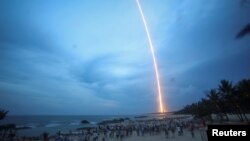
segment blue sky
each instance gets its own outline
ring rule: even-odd
[[[0,107],[10,111],[10,114],[72,114],[76,115],[83,114],[132,114],[153,112],[157,111],[157,105],[155,81],[154,73],[150,51],[147,43],[147,39],[135,0],[111,0],[107,1],[95,0],[57,0],[53,1],[45,0],[26,0],[22,1],[14,0],[1,0],[0,6]],[[141,0],[141,4],[144,11],[155,48],[164,95],[164,99],[170,111],[178,110],[185,105],[198,100],[204,96],[204,92],[217,86],[221,79],[227,79],[234,82],[250,76],[250,45],[249,35],[236,41],[235,37],[238,31],[250,21],[250,7],[242,7],[239,0]]]

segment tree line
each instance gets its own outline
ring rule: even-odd
[[[228,115],[228,114],[232,114],[236,115],[239,119],[240,121],[249,123],[249,120],[246,114],[250,112],[250,79],[244,79],[242,80],[241,80],[235,84],[227,80],[221,80],[217,88],[212,89],[206,92],[205,93],[205,98],[203,98],[197,102],[185,106],[184,108],[177,112],[177,113],[182,114],[191,114],[199,118],[210,118],[211,120],[211,114],[215,114],[224,119],[221,117],[225,117],[225,120],[229,120]]]

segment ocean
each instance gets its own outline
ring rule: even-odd
[[[93,126],[94,125],[101,121],[106,120],[117,118],[124,118],[126,117],[131,118],[135,116],[120,115],[116,116],[112,115],[106,115],[88,116],[84,115],[86,116],[6,116],[5,119],[4,119],[0,121],[0,125],[5,124],[15,124],[17,128],[18,127],[30,127],[30,129],[24,129],[18,130],[17,135],[22,136],[38,136],[45,132],[47,132],[51,135],[55,134],[59,131],[62,132],[66,132],[73,131],[78,128],[86,126],[86,125],[81,124],[81,120],[86,120],[90,122]]]

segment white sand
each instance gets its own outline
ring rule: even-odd
[[[132,136],[123,138],[123,140],[122,141],[203,141],[202,140],[199,130],[195,130],[195,138],[192,138],[190,131],[186,130],[184,130],[184,135],[180,136],[176,135],[174,136],[176,137],[172,138],[172,134],[170,132],[169,137],[170,138],[166,138],[163,132],[161,134],[157,135],[153,135],[151,136],[147,134],[144,136],[138,136],[134,133]],[[73,141],[81,141],[81,139],[77,137],[70,137],[70,140]],[[120,139],[112,138],[108,138],[108,139],[104,141],[121,141],[121,140]],[[102,141],[102,137],[103,137],[101,134],[98,141]]]

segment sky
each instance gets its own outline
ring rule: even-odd
[[[135,0],[47,0],[0,0],[0,108],[8,110],[11,115],[99,115],[137,114],[156,112],[158,108],[157,90],[152,59],[141,17]],[[179,110],[186,105],[205,97],[205,92],[218,86],[220,80],[226,79],[235,83],[244,78],[250,78],[250,35],[240,39],[235,39],[236,34],[250,21],[250,5],[242,6],[239,0],[140,0],[152,38],[158,63],[164,100],[169,111]]]

